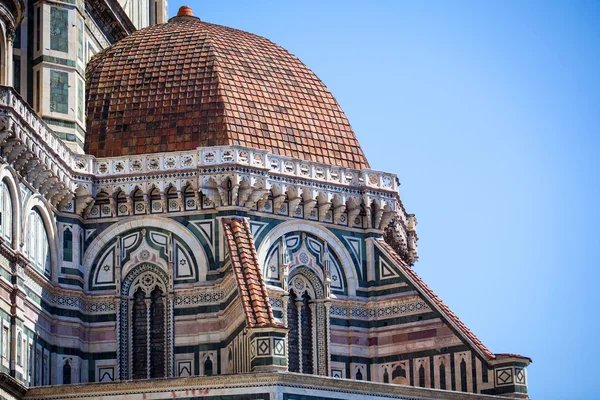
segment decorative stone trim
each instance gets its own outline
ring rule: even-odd
[[[514,398],[476,394],[371,382],[285,372],[258,372],[258,373],[179,378],[147,380],[138,380],[115,383],[100,383],[77,385],[41,387],[34,387],[28,390],[27,398],[33,400],[40,399],[98,398],[112,396],[142,395],[151,392],[153,398],[189,397],[189,393],[196,393],[196,396],[211,393],[219,394],[218,390],[226,390],[228,394],[239,391],[243,394],[249,388],[263,388],[269,390],[274,387],[278,387],[280,392],[293,393],[300,393],[305,390],[326,391],[326,397],[346,397],[352,395],[411,400],[421,399],[468,400],[481,399],[509,400]]]
[[[417,300],[401,300],[383,303],[361,304],[357,303],[351,304],[345,306],[335,301],[332,304],[329,315],[333,317],[338,317],[367,320],[388,318],[403,315],[422,313],[431,311],[431,309],[425,301],[419,299]]]

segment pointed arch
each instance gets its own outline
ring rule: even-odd
[[[442,361],[440,364],[439,369],[440,385],[440,389],[445,390],[446,390],[446,370],[444,362]]]
[[[34,240],[30,227],[37,214],[41,219],[43,228],[47,237],[49,254],[48,253],[49,270],[50,278],[55,281],[58,275],[59,257],[57,229],[55,218],[45,200],[41,195],[37,194],[30,197],[27,201],[24,207],[24,216],[21,228],[23,232],[27,232],[28,236],[23,240],[26,247],[32,244],[31,241]]]
[[[206,253],[199,241],[186,227],[170,218],[166,218],[153,215],[145,215],[143,216],[134,216],[124,219],[117,224],[114,224],[98,235],[87,248],[83,260],[83,264],[85,268],[85,281],[89,283],[92,269],[92,265],[107,244],[116,237],[125,233],[131,230],[146,228],[153,228],[162,229],[170,232],[182,239],[190,248],[191,252],[196,258],[198,266],[198,282],[206,281],[206,277],[208,266],[208,261]]]
[[[327,243],[330,249],[335,252],[340,261],[342,268],[347,280],[347,286],[348,296],[354,296],[356,293],[356,287],[358,280],[354,265],[350,256],[343,243],[330,231],[319,224],[308,221],[303,221],[291,220],[282,223],[273,228],[258,245],[257,253],[260,265],[264,265],[267,260],[267,255],[271,246],[275,244],[283,235],[293,232],[309,232]]]
[[[467,378],[467,368],[466,363],[464,358],[463,358],[460,364],[460,374],[461,390],[462,392],[466,392],[468,391]]]
[[[16,250],[22,241],[22,232],[20,224],[23,217],[22,210],[23,200],[17,184],[18,180],[13,169],[7,165],[0,165],[0,179],[6,186],[10,194],[12,215],[12,235],[11,246]]]

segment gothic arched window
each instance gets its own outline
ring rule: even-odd
[[[389,383],[389,376],[387,368],[385,368],[384,371],[383,378],[383,382],[385,383]]]
[[[210,357],[211,356],[208,356],[205,361],[204,364],[204,375],[207,376],[212,376],[213,374],[213,363]]]
[[[70,228],[66,228],[63,233],[63,260],[68,262],[72,262],[73,260],[73,236],[72,232]]]
[[[13,214],[12,201],[10,191],[4,180],[0,184],[0,233],[3,238],[12,246],[13,228]]]
[[[47,276],[51,276],[50,246],[45,224],[40,214],[37,209],[33,209],[29,212],[27,227],[27,244],[26,251],[33,265],[44,271]]]
[[[419,386],[421,387],[425,387],[425,370],[423,365],[421,364],[420,368],[419,369]]]
[[[71,384],[72,380],[71,369],[71,365],[69,360],[68,359],[64,361],[63,370],[63,384]]]
[[[444,363],[441,363],[439,367],[440,385],[440,389],[446,390],[446,371]]]
[[[150,264],[142,264],[129,273],[123,282],[121,290],[122,298],[119,314],[119,318],[121,327],[119,332],[120,370],[121,379],[142,379],[167,377],[168,372],[168,359],[167,334],[170,323],[168,322],[169,308],[167,303],[165,283],[168,279],[162,270]]]
[[[326,318],[325,311],[320,308],[321,304],[314,303],[315,299],[320,298],[323,294],[322,288],[314,275],[308,269],[304,268],[291,279],[289,285],[290,289],[287,307],[288,341],[288,369],[292,372],[299,372],[307,374],[322,373],[324,367],[318,368],[316,367],[326,365],[326,361],[322,359],[323,354],[315,354],[315,340],[325,340]]]
[[[399,384],[403,384],[403,385],[407,384],[407,377],[405,369],[400,365],[399,365],[393,370],[392,375],[392,383]]]
[[[357,380],[363,380],[363,375],[360,369],[358,369],[356,373],[355,378]]]
[[[463,359],[460,364],[460,371],[461,387],[461,391],[466,392],[467,392],[467,372],[466,363],[464,359]]]

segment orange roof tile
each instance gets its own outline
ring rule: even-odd
[[[223,218],[222,222],[231,260],[232,267],[238,284],[238,288],[246,318],[249,327],[263,327],[276,325],[271,308],[268,295],[255,249],[251,231],[248,222],[244,219],[238,219],[234,218],[229,220]]]
[[[87,67],[87,135],[85,145],[86,153],[102,157],[185,150],[208,146],[235,145],[264,149],[277,154],[353,168],[368,167],[368,163],[345,115],[333,96],[317,76],[292,54],[265,38],[241,31],[201,21],[186,14],[172,19],[168,23],[149,27],[136,32],[95,56]]]

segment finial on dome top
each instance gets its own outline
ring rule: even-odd
[[[183,20],[198,19],[199,21],[199,18],[194,16],[192,9],[188,6],[184,6],[180,7],[176,16],[171,19],[172,20]]]
[[[187,6],[181,6],[178,11],[177,15],[178,17],[185,16],[189,16],[187,17],[194,16],[191,7]]]

